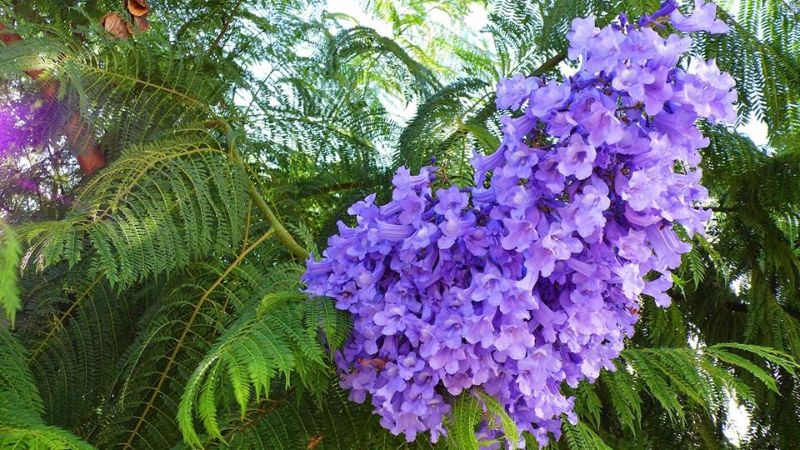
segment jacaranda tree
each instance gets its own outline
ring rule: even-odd
[[[671,1],[409,1],[364,3],[364,11],[386,22],[391,31],[376,32],[313,1],[207,0],[44,1],[0,1],[0,96],[0,306],[0,448],[244,449],[553,448],[793,448],[800,439],[800,168],[800,10],[790,2],[774,0],[681,4]],[[442,11],[457,25],[475,8],[489,11],[486,28],[462,33],[437,24],[433,12]],[[731,401],[745,406],[750,432],[733,442],[725,434]],[[758,146],[739,130],[748,120],[766,123],[769,142]],[[388,106],[414,104],[414,117],[404,122]]]

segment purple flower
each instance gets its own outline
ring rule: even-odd
[[[579,239],[573,237],[571,232],[563,229],[560,224],[554,223],[551,224],[549,233],[542,239],[542,247],[550,251],[556,260],[565,260],[569,258],[572,253],[577,253],[581,251],[583,247]]]
[[[418,175],[412,176],[407,168],[401,166],[397,171],[392,181],[395,187],[393,194],[393,199],[398,200],[406,195],[416,191],[419,188],[426,185],[429,181],[428,168],[423,168]]]
[[[682,54],[686,52],[691,45],[692,41],[690,37],[673,34],[668,36],[666,40],[659,40],[655,42],[657,56],[649,61],[648,65],[655,67],[659,66],[664,67],[672,67],[676,65]]]
[[[517,360],[525,358],[529,348],[534,346],[535,342],[535,337],[531,334],[526,325],[517,325],[501,326],[501,330],[494,342],[494,347],[499,351],[506,352],[510,358]]]
[[[536,309],[538,306],[537,302],[529,292],[521,291],[509,291],[509,293],[504,297],[499,306],[499,310],[504,314],[517,319],[524,320],[530,318],[530,311]]]
[[[505,157],[505,149],[502,145],[497,151],[489,155],[482,155],[474,151],[471,163],[475,172],[474,179],[476,185],[480,186],[484,183],[486,174],[503,164]]]
[[[573,221],[576,229],[581,237],[585,239],[593,235],[604,227],[606,220],[604,213],[610,205],[608,186],[597,177],[593,177],[590,184],[585,184],[580,194],[576,200]]]
[[[620,46],[626,37],[612,27],[608,26],[602,29],[592,40],[587,52],[588,56],[584,62],[583,69],[590,74],[594,74],[603,71],[610,71],[616,63],[620,53]]]
[[[643,279],[637,264],[626,264],[615,271],[621,280],[623,292],[630,298],[633,298],[641,294],[644,288],[644,279]]]
[[[673,87],[667,82],[668,72],[665,68],[657,71],[653,72],[654,80],[648,83],[644,86],[644,92],[642,98],[631,97],[637,100],[641,100],[644,104],[646,114],[655,115],[663,109],[663,105],[673,97]]]
[[[521,74],[517,74],[513,78],[507,79],[502,79],[498,82],[496,90],[496,104],[499,109],[518,109],[521,105],[537,87],[537,82],[535,78],[528,78]]]
[[[736,91],[731,90],[735,83],[733,79],[729,74],[720,72],[714,60],[710,60],[706,63],[694,61],[690,67],[690,74],[682,79],[682,85],[676,96],[678,101],[686,105],[690,105],[698,116],[708,118],[713,122],[724,122],[733,123],[736,119],[736,112],[733,105],[737,98]]]
[[[529,248],[538,238],[538,234],[536,230],[536,224],[526,220],[506,219],[504,224],[509,233],[501,239],[501,244],[504,249],[509,250],[515,250],[523,251]]]
[[[570,42],[570,46],[568,55],[570,59],[576,59],[589,48],[593,37],[597,35],[601,30],[595,26],[595,21],[594,17],[589,17],[585,18],[574,18],[571,25],[571,30],[567,36]]]
[[[556,223],[551,223],[549,232],[543,237],[538,245],[533,250],[533,254],[536,259],[537,267],[538,272],[543,276],[548,277],[553,273],[557,261],[569,259],[571,254],[580,252],[583,246],[580,240],[572,236],[572,232],[562,229],[560,224]]]
[[[642,27],[649,25],[654,20],[668,15],[674,11],[677,7],[675,0],[664,0],[659,9],[650,15],[644,15],[639,19],[638,24]]]
[[[519,178],[527,178],[531,169],[538,161],[538,156],[534,150],[524,144],[520,144],[506,151],[506,163],[502,168],[502,172],[503,176],[510,177],[515,176]]]
[[[604,143],[609,144],[614,144],[620,141],[624,135],[624,129],[620,121],[615,117],[615,106],[608,97],[595,93],[591,93],[591,95],[587,95],[572,105],[570,109],[571,114],[580,125],[582,125],[588,134],[587,139],[589,144],[596,147]]]
[[[440,249],[448,249],[452,247],[457,240],[464,237],[464,232],[473,229],[475,224],[475,219],[474,214],[469,213],[463,218],[450,214],[447,215],[445,221],[438,226],[442,234],[438,241],[438,245]]]
[[[408,224],[394,224],[387,222],[377,221],[377,233],[376,235],[378,239],[383,239],[392,242],[402,241],[403,240],[414,234],[414,228]]]
[[[378,207],[373,194],[347,210],[356,219],[354,228],[341,223],[319,261],[309,258],[303,280],[310,294],[334,298],[336,307],[353,314],[353,334],[334,355],[343,386],[355,402],[370,399],[384,427],[411,440],[426,431],[434,443],[445,431],[443,422],[451,407],[439,392],[466,396],[479,388],[502,404],[520,430],[532,434],[543,447],[551,436],[559,437],[562,415],[575,422],[574,401],[560,390],[564,383],[575,388],[583,380],[594,381],[603,369],[611,371],[637,321],[641,294],[653,297],[659,306],[668,306],[673,271],[690,248],[672,229],[677,223],[690,234],[702,233],[711,212],[702,207],[709,193],[700,183],[700,149],[709,144],[695,122],[700,117],[719,122],[735,120],[733,78],[719,71],[714,61],[692,63],[686,71],[676,65],[691,43],[690,38],[673,35],[663,38],[645,24],[672,14],[678,29],[717,28],[714,6],[698,2],[692,17],[681,17],[670,0],[651,16],[598,29],[593,18],[575,20],[569,35],[571,57],[584,59],[579,71],[564,82],[519,76],[498,83],[498,106],[519,110],[500,118],[502,143],[496,153],[472,158],[477,188],[462,189],[454,185],[431,194],[436,168],[423,168],[418,175],[398,169],[390,202]],[[488,441],[502,435],[485,423],[477,432]],[[523,440],[508,447],[524,448]]]
[[[615,70],[615,75],[612,82],[612,87],[619,91],[626,91],[634,100],[641,101],[644,99],[644,86],[655,81],[655,76],[646,68],[636,65],[623,65]]]
[[[548,115],[554,110],[564,104],[570,95],[570,90],[569,86],[551,81],[536,91],[534,92],[530,107],[526,111],[536,117],[543,118]]]
[[[417,354],[413,352],[411,352],[398,360],[398,375],[404,380],[409,380],[417,373],[424,369],[425,365],[425,361],[419,358]]]
[[[470,231],[468,235],[465,238],[465,245],[468,251],[477,256],[483,256],[486,254],[487,250],[491,244],[487,232],[485,228],[477,228]]]
[[[562,175],[567,176],[574,175],[579,181],[588,178],[591,174],[594,167],[594,162],[597,154],[594,146],[587,144],[580,135],[575,135],[566,146],[562,147],[559,151],[560,160],[557,166],[558,170]]]
[[[544,184],[551,193],[560,193],[564,188],[564,177],[557,169],[559,162],[559,158],[551,157],[540,161],[540,162],[534,173],[534,178],[544,183]]]
[[[469,197],[466,193],[461,192],[457,186],[452,186],[446,190],[441,189],[436,192],[436,195],[438,202],[434,208],[434,210],[437,214],[444,215],[450,214],[457,215],[468,205]]]
[[[661,39],[659,35],[651,28],[644,28],[637,30],[631,30],[626,37],[620,46],[621,53],[636,66],[642,65],[648,62],[652,58],[657,55],[657,45]]]
[[[671,278],[671,273],[667,272],[657,279],[647,282],[644,287],[643,292],[645,294],[653,297],[657,305],[661,307],[667,307],[670,305],[671,301],[670,297],[665,292],[672,287],[673,281]]]
[[[710,2],[706,3],[702,0],[695,0],[695,7],[691,17],[685,17],[677,10],[673,11],[670,17],[672,23],[678,31],[687,32],[691,32],[706,31],[714,34],[727,33],[730,29],[722,20],[716,19],[716,5]]]
[[[375,314],[374,319],[375,324],[382,327],[382,333],[385,335],[393,335],[400,331],[404,330],[406,325],[404,320],[405,308],[403,305],[393,305],[387,309],[379,311]]]
[[[371,194],[362,201],[357,202],[350,207],[347,211],[351,216],[358,216],[358,223],[370,223],[377,219],[379,215],[379,209],[374,204],[376,194]]]
[[[653,205],[656,199],[661,193],[662,189],[659,183],[659,177],[652,171],[648,173],[641,170],[633,173],[625,188],[621,193],[622,199],[628,201],[631,208],[637,211],[641,211]]]
[[[618,249],[620,256],[634,262],[645,262],[651,257],[652,251],[648,246],[646,242],[646,233],[640,230],[630,229],[628,232],[627,236],[620,237],[617,241]]]

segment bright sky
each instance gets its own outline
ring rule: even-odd
[[[328,0],[327,6],[328,12],[342,13],[352,16],[355,21],[354,25],[360,25],[370,27],[385,36],[392,36],[392,29],[389,23],[375,18],[365,13],[360,0]],[[449,16],[439,10],[434,10],[430,16],[433,21],[460,35],[476,35],[488,22],[488,16],[484,6],[475,3],[463,23],[454,23]],[[737,403],[734,399],[730,398],[728,404],[728,422],[724,428],[725,435],[735,444],[739,444],[746,437],[750,423],[749,416],[745,408]],[[767,126],[752,115],[748,124],[737,127],[738,131],[749,136],[756,145],[763,146],[767,145]],[[416,105],[399,102],[394,102],[390,99],[386,99],[385,105],[391,114],[401,122],[408,120],[413,116]],[[466,32],[459,32],[459,28],[466,30]]]

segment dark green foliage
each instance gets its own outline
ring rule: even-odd
[[[179,267],[217,248],[229,248],[241,240],[245,207],[245,176],[241,167],[227,160],[226,154],[214,141],[197,134],[127,149],[117,160],[86,184],[76,196],[77,207],[62,220],[36,223],[22,227],[21,234],[31,244],[24,260],[34,261],[39,271],[64,261],[71,267],[82,260],[88,260],[88,276],[103,275],[112,283],[126,286]]]
[[[39,395],[37,386],[26,366],[27,351],[7,330],[0,329],[0,366],[4,367],[0,375],[0,448],[40,449],[55,450],[66,448],[73,449],[89,449],[93,447],[63,429],[47,425],[42,419],[43,402]]]

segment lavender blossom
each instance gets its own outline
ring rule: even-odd
[[[673,271],[690,248],[672,228],[678,224],[690,235],[703,232],[710,213],[703,208],[708,192],[700,185],[699,150],[709,144],[695,123],[701,117],[717,123],[736,120],[734,81],[712,61],[698,61],[682,69],[678,64],[692,41],[683,35],[661,36],[648,27],[670,19],[677,30],[723,32],[728,28],[715,17],[716,6],[696,0],[693,15],[684,17],[669,0],[655,14],[633,21],[596,28],[594,18],[575,19],[569,36],[569,56],[581,65],[577,73],[562,82],[518,75],[497,84],[497,107],[524,111],[501,117],[502,145],[491,155],[476,154],[472,161],[477,188],[431,189],[437,169],[429,166],[413,176],[405,167],[396,172],[391,202],[378,207],[373,194],[347,210],[355,219],[352,227],[342,223],[319,260],[309,259],[304,277],[308,293],[333,298],[337,308],[353,314],[353,335],[334,356],[344,386],[353,401],[364,402],[369,398],[384,428],[411,441],[428,432],[433,443],[446,433],[443,423],[450,410],[449,395],[473,395],[478,388],[503,405],[520,430],[530,432],[542,447],[560,436],[562,414],[575,424],[574,399],[562,393],[561,386],[596,380],[602,370],[615,370],[613,362],[634,330],[643,295],[652,297],[658,306],[668,306]],[[499,437],[486,420],[477,433],[485,442]],[[508,448],[524,448],[525,442],[510,442]]]

